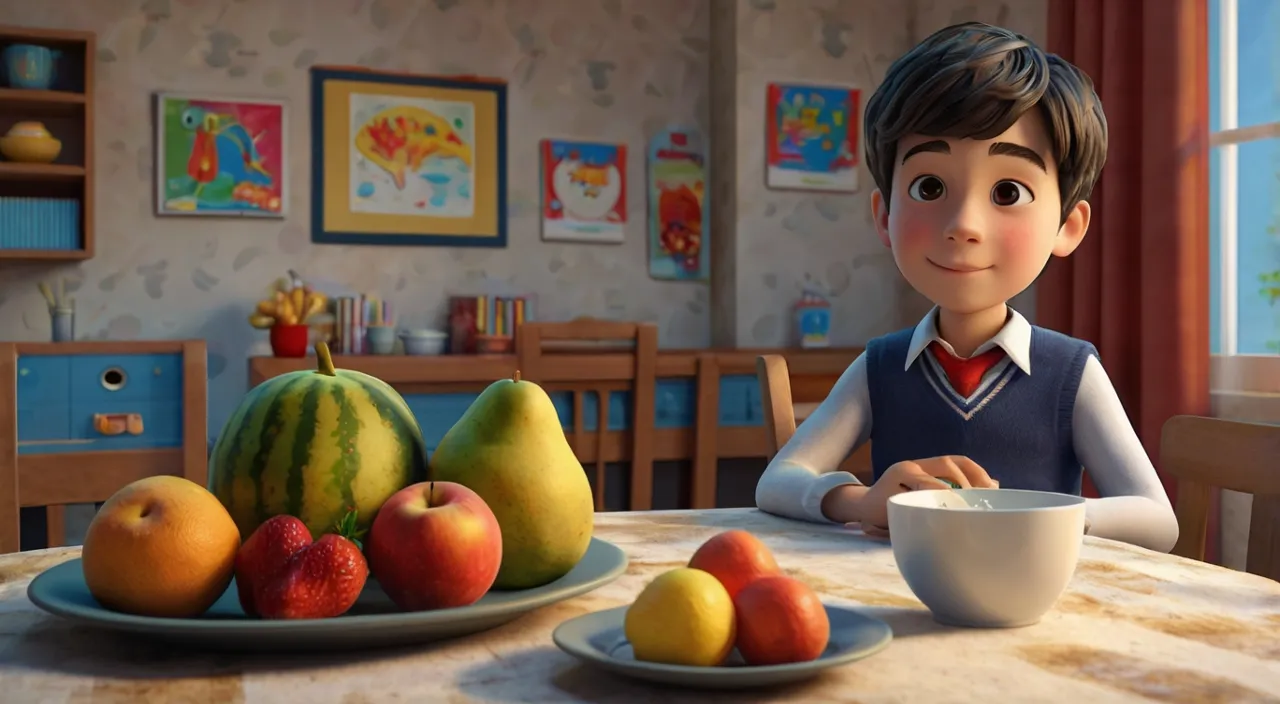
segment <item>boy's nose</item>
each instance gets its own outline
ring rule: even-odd
[[[961,203],[957,208],[944,233],[947,240],[958,243],[979,243],[983,240],[982,229],[982,222],[980,213],[981,207],[975,203]]]
[[[966,227],[952,227],[946,232],[946,236],[949,241],[956,242],[980,243],[982,240],[982,236],[977,230]]]

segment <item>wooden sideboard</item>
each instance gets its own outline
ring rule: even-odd
[[[64,506],[105,501],[119,488],[142,477],[163,474],[184,476],[202,485],[206,482],[207,384],[206,348],[204,340],[167,341],[96,341],[45,343],[0,343],[0,553],[18,551],[20,534],[31,549],[64,545]],[[45,536],[35,536],[35,510],[46,506]]]
[[[607,429],[598,442],[573,442],[577,457],[584,463],[624,463],[636,422],[652,422],[653,459],[657,462],[685,462],[691,464],[688,508],[711,508],[716,506],[718,468],[723,460],[765,458],[767,449],[759,389],[755,373],[756,358],[763,354],[782,354],[788,362],[795,404],[820,402],[861,349],[846,348],[819,350],[738,349],[660,350],[655,365],[656,395],[653,419],[632,419],[629,391],[610,391]],[[335,356],[335,366],[371,374],[390,384],[401,393],[419,421],[430,453],[484,387],[496,380],[511,377],[520,366],[519,356],[513,355],[380,356]],[[571,365],[579,378],[586,369],[602,380],[626,378],[634,357],[624,352],[593,351],[559,355],[550,365]],[[314,367],[314,358],[252,357],[249,361],[250,387],[281,374]],[[574,426],[572,392],[545,384],[566,431]],[[595,433],[599,397],[584,398],[586,432]],[[869,468],[869,453],[864,447],[843,468],[862,474]],[[548,378],[557,377],[553,367]]]

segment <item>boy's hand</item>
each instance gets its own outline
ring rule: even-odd
[[[998,488],[998,482],[991,478],[983,468],[971,459],[963,456],[944,456],[912,461],[895,462],[874,485],[861,496],[856,511],[860,523],[865,534],[875,536],[888,536],[887,501],[892,496],[909,491],[932,489],[948,489],[952,487],[938,478],[948,479],[963,488]]]

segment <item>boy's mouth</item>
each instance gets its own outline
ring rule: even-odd
[[[926,257],[926,259],[929,263],[938,268],[951,273],[973,273],[986,270],[992,268],[991,266],[981,267],[958,263],[954,264],[944,265]]]

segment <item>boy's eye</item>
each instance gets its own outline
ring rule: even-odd
[[[923,175],[914,179],[909,186],[908,193],[912,199],[925,202],[937,200],[944,196],[947,188],[941,179],[933,175]]]
[[[1019,182],[1008,180],[999,181],[992,189],[990,198],[995,205],[1004,207],[1029,204],[1034,201],[1034,196],[1028,188]]]

